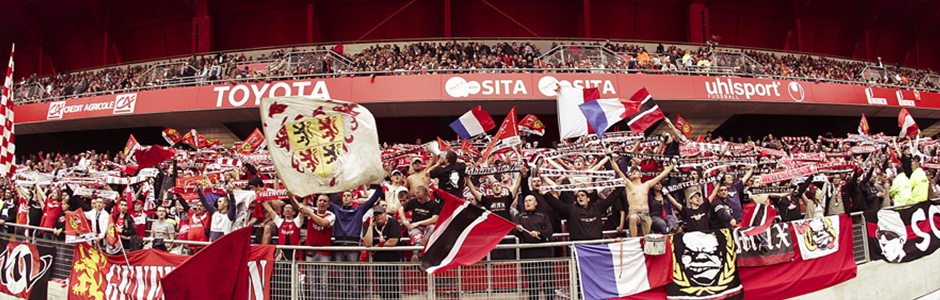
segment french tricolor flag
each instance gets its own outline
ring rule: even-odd
[[[666,285],[672,281],[672,256],[667,243],[667,253],[663,255],[649,256],[644,254],[639,238],[632,238],[623,242],[597,245],[575,244],[575,251],[578,262],[582,293],[586,299],[608,299],[628,296]]]
[[[461,138],[466,140],[492,129],[495,128],[495,123],[490,115],[481,109],[481,106],[477,106],[460,117],[449,125]]]
[[[615,99],[599,99],[578,105],[583,114],[590,125],[598,135],[601,138],[608,128],[621,120],[638,112],[640,102],[634,102],[624,99]]]

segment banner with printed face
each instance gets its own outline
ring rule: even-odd
[[[75,248],[73,265],[69,280],[68,298],[73,300],[96,299],[162,299],[164,294],[160,279],[192,256],[173,254],[153,249],[130,252],[125,256],[108,256],[84,243],[78,243]],[[273,272],[275,247],[268,245],[256,245],[251,247],[247,266],[250,286],[249,295],[246,299],[255,300],[268,300],[270,293],[270,279]]]
[[[796,242],[799,246],[802,259],[806,260],[818,258],[835,253],[839,250],[840,246],[839,240],[840,228],[840,219],[838,215],[824,217],[811,219],[792,221],[793,232],[796,236]]]
[[[47,284],[51,275],[55,249],[51,247],[39,246],[33,244],[4,241],[5,245],[4,250],[0,255],[0,293],[6,294],[22,299],[47,299]]]
[[[666,285],[667,299],[743,299],[744,293],[737,267],[737,254],[736,245],[728,228],[709,232],[694,231],[676,234],[673,240],[673,282]]]
[[[927,202],[922,202],[903,208],[875,210],[865,212],[866,230],[869,241],[869,252],[871,260],[882,259],[891,263],[909,262],[931,254],[940,248],[940,205]]]

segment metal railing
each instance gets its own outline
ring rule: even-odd
[[[346,71],[318,74],[297,74],[293,75],[207,80],[203,79],[171,80],[163,84],[136,87],[114,90],[84,93],[79,95],[60,96],[35,99],[18,100],[14,104],[19,105],[52,101],[66,99],[126,93],[191,86],[231,84],[250,82],[311,79],[335,78],[365,76],[388,76],[430,74],[465,74],[478,73],[489,74],[512,73],[593,73],[616,74],[638,74],[686,75],[742,77],[781,80],[794,80],[882,87],[940,93],[940,89],[934,88],[925,88],[896,85],[888,83],[873,83],[832,79],[811,78],[735,72],[735,70],[712,67],[707,70],[701,70],[696,65],[682,70],[672,71],[645,69],[611,68],[500,68],[488,69],[484,68],[458,69],[431,69],[409,70],[371,71],[354,72]]]
[[[289,251],[308,251],[355,252],[357,258],[361,252],[373,253],[377,251],[421,251],[422,246],[373,247],[349,246],[299,246],[277,245],[279,259],[275,262],[271,280],[270,299],[372,299],[377,296],[383,299],[518,299],[525,296],[542,294],[547,299],[581,299],[576,258],[557,251],[572,252],[575,244],[602,244],[619,241],[615,238],[587,241],[567,241],[532,244],[522,244],[513,236],[506,236],[515,243],[497,245],[496,250],[515,250],[515,259],[495,260],[490,256],[475,265],[458,267],[434,276],[420,270],[420,262],[372,262],[370,254],[368,262],[317,261],[311,257],[304,261],[298,260],[296,255],[282,255]],[[72,266],[74,245],[42,238],[37,231],[50,229],[41,227],[6,223],[16,229],[17,234],[0,233],[0,239],[32,243],[40,247],[53,247],[56,254],[51,278],[64,280],[69,277]],[[865,217],[862,212],[850,213],[853,221],[854,260],[860,265],[870,261]],[[525,258],[521,253],[535,248],[548,248],[555,252],[551,257]],[[173,243],[188,245],[206,245],[210,243],[178,240]],[[910,205],[888,207],[884,209],[902,208]],[[566,232],[552,237],[567,237]],[[606,235],[617,231],[605,231]]]

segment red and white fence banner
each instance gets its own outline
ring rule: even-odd
[[[83,243],[76,244],[72,270],[70,276],[68,298],[73,300],[96,299],[163,299],[163,289],[160,279],[192,256],[179,255],[152,249],[131,252],[124,256],[109,256]],[[253,291],[263,290],[263,298],[256,293],[251,293],[244,299],[257,300],[268,300],[270,293],[270,279],[273,272],[275,247],[271,245],[251,245],[251,252],[247,266],[250,286]]]

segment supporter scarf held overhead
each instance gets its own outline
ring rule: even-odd
[[[371,113],[365,108],[355,103],[324,98],[320,96],[314,97],[281,97],[265,98],[261,100],[260,111],[271,158],[280,177],[286,186],[294,195],[302,197],[316,193],[333,193],[353,189],[359,186],[381,182],[384,176],[375,121]]]

